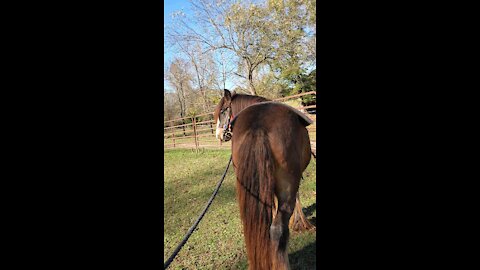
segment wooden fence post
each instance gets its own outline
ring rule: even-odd
[[[172,136],[173,142],[173,148],[175,148],[175,126],[173,126],[172,129],[172,135],[173,137]]]
[[[213,122],[210,122],[210,126],[212,135],[214,134],[214,130],[213,125],[214,122],[215,120],[213,114],[211,118],[212,120],[210,121],[213,121]]]
[[[198,152],[198,143],[197,139],[196,124],[196,119],[195,115],[192,119],[193,127],[194,139],[196,152]]]

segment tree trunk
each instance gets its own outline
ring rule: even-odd
[[[244,58],[245,62],[245,70],[247,74],[247,78],[248,88],[251,95],[257,95],[253,82],[253,71],[251,61],[247,58],[246,57]]]
[[[181,118],[185,118],[184,117],[186,113],[185,112],[185,104],[183,103],[180,95],[178,95],[178,97],[180,108],[180,116]],[[185,120],[183,119],[182,120],[182,125],[183,125],[182,127],[184,136],[186,136],[185,124],[186,124]]]
[[[249,86],[249,90],[252,95],[257,95],[256,90],[253,83],[253,71],[249,71],[248,78]]]

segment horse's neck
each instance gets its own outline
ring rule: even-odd
[[[247,107],[254,104],[262,102],[269,101],[267,100],[263,101],[258,99],[257,97],[253,97],[249,98],[239,98],[238,100],[234,100],[234,102],[232,102],[232,114],[235,115],[236,115],[241,111]]]

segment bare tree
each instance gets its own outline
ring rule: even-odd
[[[193,44],[185,43],[180,46],[188,57],[193,68],[195,75],[195,83],[201,95],[203,103],[203,112],[209,112],[210,105],[207,96],[207,91],[210,85],[209,84],[211,80],[210,78],[214,72],[210,70],[217,68],[213,62],[212,58],[211,53],[207,52],[203,53],[200,45],[198,42]]]
[[[200,44],[203,53],[211,51],[221,52],[222,56],[235,56],[232,60],[236,61],[236,70],[230,73],[245,80],[249,94],[258,94],[258,88],[263,76],[271,75],[295,84],[296,78],[305,72],[305,67],[309,65],[308,70],[314,69],[316,60],[315,52],[316,34],[315,22],[316,16],[315,4],[317,0],[270,0],[262,1],[248,0],[244,1],[234,0],[189,0],[193,11],[192,15],[187,16],[181,12],[177,13],[173,24],[166,28],[165,38],[171,46],[182,47],[189,43]],[[269,73],[261,71],[264,66],[269,66]],[[195,57],[200,57],[197,51]],[[221,85],[221,79],[216,84]]]
[[[167,30],[166,37],[170,40],[170,44],[179,45],[180,43],[193,42],[197,42],[201,44],[204,52],[214,50],[225,49],[234,53],[237,58],[239,69],[235,74],[245,79],[248,83],[249,90],[251,94],[256,94],[254,73],[259,66],[266,63],[267,59],[271,58],[273,54],[272,47],[266,45],[271,41],[268,34],[271,28],[270,23],[266,18],[268,16],[267,10],[250,2],[225,0],[221,1],[205,0],[200,0],[196,1],[190,1],[195,13],[194,18],[177,17],[176,25]],[[199,27],[192,27],[196,25]]]
[[[191,75],[188,71],[188,64],[185,60],[178,58],[174,58],[168,69],[165,75],[166,79],[175,90],[176,97],[178,101],[180,108],[180,117],[183,118],[186,116],[187,106],[187,92],[189,88],[191,88],[190,84],[191,80]],[[182,128],[185,136],[185,127]],[[181,123],[185,124],[184,118]]]
[[[178,113],[177,111],[175,99],[175,93],[171,93],[164,90],[164,100],[163,98],[164,106],[164,121],[168,121],[174,119],[176,114]]]
[[[220,71],[219,69],[220,78],[215,79],[215,83],[217,87],[217,89],[221,90],[226,89],[226,82],[229,75],[233,73],[233,68],[229,68],[228,65],[229,61],[226,54],[223,50],[218,50],[218,58],[216,62],[216,64],[220,66]],[[222,95],[222,92],[219,92],[220,95]]]

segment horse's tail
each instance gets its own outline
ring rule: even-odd
[[[239,164],[236,164],[237,182],[237,194],[244,231],[245,240],[250,267],[249,269],[261,270],[266,269],[271,269],[272,256],[271,252],[270,235],[270,226],[272,222],[272,209],[274,197],[274,176],[275,164],[266,132],[260,129],[248,131],[242,144],[249,145],[249,147],[240,147],[238,155]]]

